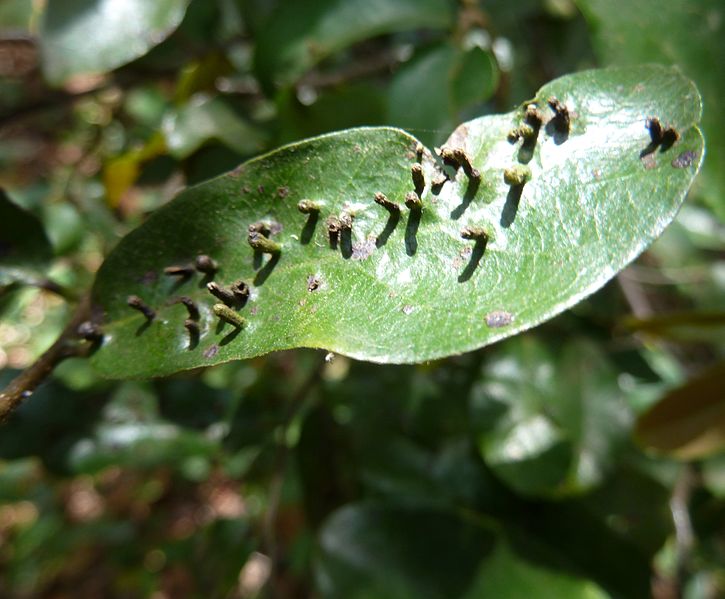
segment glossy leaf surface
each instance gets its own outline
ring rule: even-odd
[[[386,128],[355,129],[306,140],[245,163],[231,173],[185,191],[120,243],[98,273],[93,298],[107,336],[92,360],[101,373],[116,377],[158,375],[299,346],[323,348],[369,361],[399,363],[423,361],[469,351],[537,325],[594,292],[645,249],[673,219],[700,164],[704,145],[697,126],[701,103],[695,86],[675,70],[657,66],[584,72],[557,80],[542,88],[535,99],[545,120],[534,145],[507,142],[508,133],[524,121],[523,108],[506,115],[483,117],[461,125],[446,143],[465,150],[482,176],[479,186],[470,182],[462,167],[437,189],[430,186],[440,167],[426,150],[421,159],[426,183],[422,214],[406,209],[402,200],[413,188],[410,166],[416,163],[416,140],[401,130]],[[237,312],[247,321],[242,330],[220,325],[212,311],[213,299],[204,286],[212,279],[196,272],[187,278],[164,276],[164,267],[190,264],[198,254],[209,254],[220,266],[213,279],[224,286],[241,279],[251,285],[251,299]],[[282,251],[276,259],[255,254],[246,241],[249,224],[266,221]],[[680,139],[670,147],[653,145],[645,123],[651,115],[676,128]],[[200,309],[199,337],[191,340],[183,325],[188,312],[174,299],[182,295],[191,297]],[[561,131],[546,100],[554,95],[569,109],[571,128]],[[326,226],[328,217],[354,216],[353,225],[332,243]],[[504,171],[516,165],[530,169],[531,180],[521,188],[504,183]],[[137,295],[157,312],[151,323],[125,305],[128,295]],[[305,216],[296,209],[302,198],[319,203],[319,218]],[[401,207],[399,216],[372,201],[378,191]],[[488,243],[461,238],[465,227],[482,227]]]
[[[500,354],[486,364],[479,381],[472,392],[472,417],[483,458],[501,480],[522,495],[556,495],[579,494],[601,482],[627,436],[631,414],[616,381],[616,374],[606,355],[595,346],[578,339],[569,339],[563,348],[548,346],[532,336],[523,336],[507,343]]]
[[[44,74],[50,83],[60,84],[75,75],[98,74],[125,64],[143,55],[166,38],[181,22],[190,0],[156,0],[152,2],[141,0],[64,0],[47,3],[41,29],[41,44]]]

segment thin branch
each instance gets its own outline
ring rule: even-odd
[[[90,317],[90,302],[87,296],[80,303],[68,324],[53,345],[38,358],[34,363],[12,380],[0,395],[0,423],[4,422],[14,410],[18,408],[23,401],[32,395],[33,391],[49,376],[58,364],[67,358],[86,355],[90,348],[88,344],[79,342],[77,331],[79,325]]]

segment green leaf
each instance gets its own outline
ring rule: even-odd
[[[577,0],[594,33],[595,48],[605,64],[623,65],[654,61],[679,65],[686,75],[694,79],[702,93],[704,102],[702,127],[708,141],[707,156],[704,167],[701,193],[721,219],[725,219],[725,170],[721,167],[725,161],[725,128],[722,122],[722,99],[725,95],[725,81],[720,72],[725,54],[723,23],[725,17],[721,0],[671,0],[665,3],[654,0],[632,2],[625,0]]]
[[[506,344],[495,358],[487,363],[472,394],[473,427],[477,429],[482,456],[497,476],[519,493],[529,495],[546,495],[580,493],[601,482],[615,458],[616,451],[628,436],[631,415],[616,382],[616,374],[603,353],[595,345],[580,339],[569,340],[564,348],[549,347],[532,336],[523,336]]]
[[[62,0],[48,3],[42,22],[40,35],[43,70],[48,81],[53,84],[61,84],[73,76],[103,73],[118,67],[144,55],[176,29],[184,15],[190,0],[157,0],[150,2],[143,0],[128,0],[121,2],[114,0]]]
[[[169,153],[177,159],[186,158],[209,140],[218,140],[243,155],[250,155],[260,151],[265,147],[266,137],[261,130],[247,123],[230,108],[222,99],[217,97],[211,98],[203,94],[197,94],[185,105],[167,114],[164,118],[162,127]]]
[[[442,134],[460,121],[461,114],[465,109],[487,100],[495,91],[498,80],[498,70],[490,54],[477,47],[465,51],[445,42],[428,49],[401,67],[394,77],[389,90],[388,105],[389,123],[412,131],[425,143],[434,143],[442,140]]]
[[[292,2],[281,2],[258,35],[255,53],[255,70],[262,83],[269,88],[275,85],[283,87],[293,83],[308,69],[327,57],[342,49],[355,43],[377,35],[420,28],[446,28],[453,22],[452,4],[446,0],[399,0],[392,2],[385,0],[296,0]]]
[[[97,275],[92,295],[106,332],[105,341],[92,358],[100,372],[113,377],[160,375],[288,348],[318,347],[374,362],[404,363],[429,360],[473,350],[531,327],[559,313],[595,291],[646,248],[674,217],[701,162],[704,142],[696,125],[701,103],[695,86],[674,69],[651,66],[578,73],[555,81],[541,89],[536,99],[547,120],[532,152],[507,142],[507,133],[523,121],[523,109],[505,115],[482,117],[459,126],[447,144],[465,149],[482,174],[480,186],[471,185],[462,169],[438,191],[429,186],[439,167],[426,150],[422,160],[425,182],[422,216],[402,206],[399,219],[372,200],[377,191],[399,204],[413,188],[411,173],[417,141],[401,130],[385,128],[347,130],[294,144],[248,162],[224,176],[186,190],[118,244]],[[218,322],[211,309],[217,301],[207,293],[201,273],[185,278],[164,276],[164,267],[190,264],[198,254],[208,254],[220,264],[213,280],[224,286],[243,278],[251,287],[251,298],[239,313],[247,322],[240,330]],[[248,225],[269,220],[282,253],[272,258],[255,255],[247,242]],[[639,155],[652,144],[644,122],[651,114],[676,127],[680,137],[673,147],[661,147],[641,160]],[[567,138],[556,131],[546,99],[554,95],[571,111],[571,130]],[[191,297],[200,309],[199,339],[191,338],[183,326],[188,311],[173,299],[181,294]],[[341,235],[336,249],[332,249],[326,226],[327,218],[354,212],[352,230]],[[528,160],[531,180],[520,189],[504,183],[504,171]],[[157,312],[152,323],[126,305],[129,295],[137,295]],[[321,212],[318,220],[299,214],[296,204],[304,198],[320,203]],[[488,244],[462,239],[463,227],[483,227],[489,237]]]
[[[53,256],[52,248],[41,223],[37,218],[12,202],[5,192],[0,187],[0,288],[16,283],[35,284],[38,279],[43,277],[49,263]]]
[[[565,599],[605,599],[610,596],[605,593],[595,583],[552,569],[547,569],[528,563],[515,554],[510,548],[502,543],[484,564],[479,572],[477,581],[471,590],[463,599],[478,599],[482,597],[494,597],[498,599],[519,599],[526,596]]]
[[[353,599],[438,599],[444,597],[458,597],[470,583],[481,560],[493,547],[495,536],[491,530],[477,522],[465,519],[449,511],[435,508],[407,505],[362,503],[348,505],[332,514],[320,531],[320,554],[317,561],[317,576],[319,589],[323,597]]]

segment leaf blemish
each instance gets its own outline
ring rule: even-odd
[[[203,352],[203,357],[207,359],[211,359],[215,357],[218,353],[219,349],[218,345],[214,344],[213,344]]]
[[[685,168],[691,166],[695,160],[697,156],[696,152],[690,151],[686,151],[678,155],[671,163],[672,168]]]
[[[376,246],[374,237],[369,237],[363,242],[357,243],[353,245],[352,250],[352,254],[351,258],[354,260],[364,260],[370,257],[374,251]]]
[[[288,187],[286,186],[279,186],[277,190],[277,195],[280,199],[284,199],[285,198],[289,195],[290,191]]]
[[[307,288],[308,292],[313,292],[317,291],[320,287],[322,283],[322,278],[318,275],[309,275],[307,279]]]
[[[492,328],[497,328],[509,325],[513,322],[514,316],[510,313],[506,311],[495,311],[488,313],[485,317],[486,325]]]

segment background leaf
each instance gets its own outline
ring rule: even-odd
[[[41,223],[37,218],[11,201],[4,190],[0,188],[0,288],[18,282],[32,283],[43,276],[53,255],[51,246]]]
[[[451,4],[446,0],[404,0],[396,2],[388,2],[384,0],[304,0],[281,2],[260,31],[255,54],[255,69],[262,83],[268,87],[275,85],[283,87],[295,82],[308,68],[334,53],[354,43],[373,36],[425,27],[446,28],[451,24],[453,15]]]
[[[717,454],[725,448],[725,389],[723,385],[725,378],[725,363],[721,362],[706,371],[694,377],[684,385],[670,391],[657,403],[641,416],[637,424],[636,435],[640,443],[649,448],[662,452],[670,453],[684,459],[695,459]]]
[[[162,41],[180,24],[190,0],[160,0],[149,3],[143,0],[128,0],[121,3],[114,0],[64,0],[60,2],[48,2],[43,18],[40,38],[43,58],[43,70],[48,81],[54,84],[61,84],[73,76],[104,73],[142,56]]]
[[[591,294],[644,249],[676,214],[702,158],[702,139],[696,127],[700,106],[696,88],[676,71],[658,66],[586,72],[559,79],[541,89],[536,99],[542,109],[553,94],[566,104],[573,115],[570,135],[563,141],[551,121],[543,127],[533,154],[506,141],[508,132],[522,121],[521,112],[477,119],[459,127],[447,142],[453,147],[464,147],[482,171],[482,184],[470,187],[463,169],[438,192],[426,187],[421,218],[405,209],[399,219],[371,201],[379,190],[399,204],[413,187],[409,168],[415,160],[416,140],[396,129],[361,129],[338,133],[291,145],[241,166],[231,173],[186,191],[119,244],[98,273],[93,300],[105,314],[106,341],[93,357],[93,364],[108,377],[161,374],[297,346],[321,347],[351,356],[381,362],[415,362],[468,351],[534,326]],[[251,298],[243,313],[249,324],[242,330],[223,329],[211,312],[212,300],[200,275],[182,279],[162,275],[165,267],[192,262],[198,253],[210,254],[221,265],[215,280],[226,285],[240,278],[252,285]],[[272,236],[283,245],[280,257],[263,261],[246,243],[248,225],[266,218],[280,231]],[[682,137],[675,146],[648,153],[644,164],[639,156],[651,143],[644,121],[654,112],[676,127]],[[185,307],[172,303],[180,293],[193,297],[201,311],[199,344],[191,342],[183,326]],[[339,238],[339,248],[333,249],[324,226],[327,217],[354,212],[353,231]],[[521,189],[506,186],[501,174],[517,160],[529,161],[533,180]],[[149,324],[125,304],[130,294],[136,294],[159,313]],[[484,226],[490,239],[486,247],[460,238],[463,226]],[[297,201],[309,198],[321,204],[320,219],[307,219],[296,210]],[[425,181],[432,181],[436,168],[430,153],[424,153]],[[672,166],[676,156],[690,157],[685,168]]]
[[[479,381],[472,391],[472,414],[483,457],[496,474],[516,491],[524,495],[560,495],[580,493],[602,481],[626,438],[631,416],[606,357],[596,346],[574,339],[559,351],[532,338],[518,338],[507,343],[502,353],[485,365]]]

